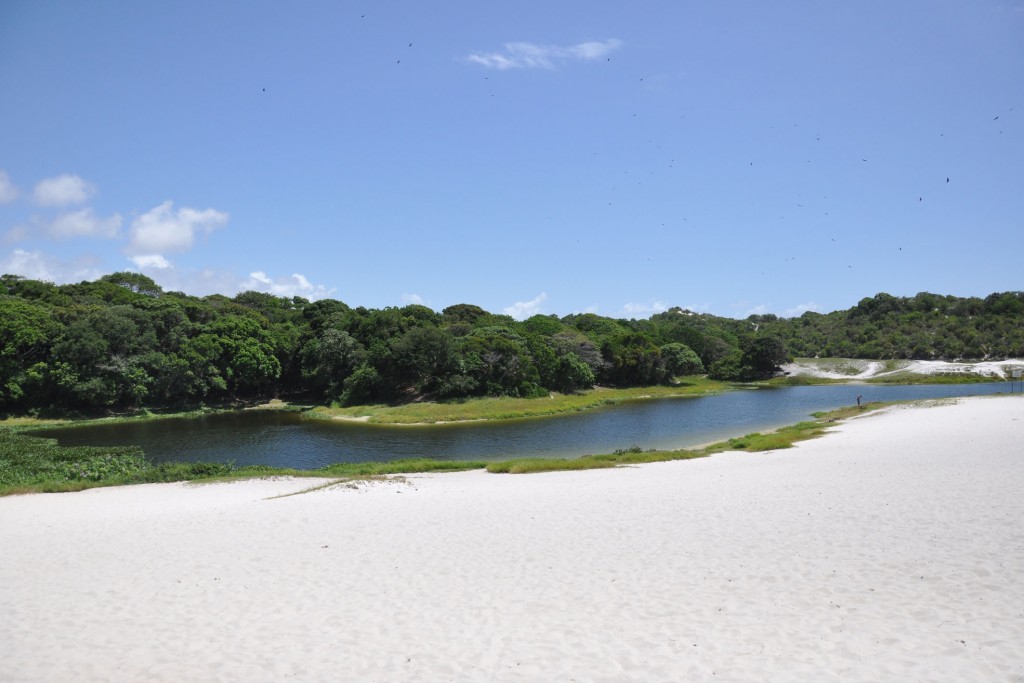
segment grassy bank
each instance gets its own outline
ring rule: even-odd
[[[635,399],[704,396],[729,390],[734,385],[701,377],[686,377],[676,385],[628,388],[597,388],[575,394],[553,394],[547,398],[478,398],[455,402],[426,402],[397,405],[376,405],[341,407],[318,407],[304,413],[308,417],[322,419],[348,419],[380,424],[423,424],[483,420],[498,420],[548,416],[578,412]]]
[[[636,447],[611,453],[564,459],[552,458],[522,459],[494,462],[419,459],[388,462],[340,463],[313,470],[302,470],[255,466],[238,467],[219,463],[150,463],[138,448],[60,447],[54,439],[31,436],[24,433],[24,425],[0,429],[0,495],[25,493],[75,491],[102,486],[179,481],[216,481],[274,476],[315,477],[355,479],[388,475],[485,469],[493,473],[527,473],[604,468],[653,462],[699,458],[719,452],[737,450],[755,452],[789,448],[795,442],[820,436],[838,420],[884,407],[889,403],[870,403],[861,408],[852,407],[816,414],[814,419],[764,434],[754,433],[695,449],[668,451],[644,451]]]

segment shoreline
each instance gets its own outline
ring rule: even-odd
[[[411,457],[380,461],[337,462],[310,469],[299,469],[286,466],[241,465],[219,462],[167,461],[154,464],[143,457],[138,463],[127,460],[118,465],[121,450],[128,457],[139,459],[142,453],[128,455],[131,447],[110,447],[115,453],[106,454],[102,447],[57,446],[53,432],[45,435],[49,442],[36,443],[32,425],[22,424],[0,432],[0,447],[4,448],[0,485],[0,497],[30,493],[72,492],[103,487],[177,481],[209,482],[283,476],[314,479],[322,477],[356,479],[393,475],[485,469],[495,473],[530,473],[546,471],[595,469],[701,457],[728,450],[763,451],[791,447],[794,443],[818,437],[834,422],[895,403],[926,403],[947,400],[941,397],[922,397],[917,399],[899,398],[865,402],[864,407],[843,406],[816,412],[809,408],[805,416],[750,425],[741,431],[730,430],[717,434],[706,434],[712,439],[644,449],[638,446],[607,452],[595,450],[588,454],[544,457],[507,455],[498,459],[449,460],[426,457]],[[64,476],[61,472],[82,470],[83,476]],[[382,427],[417,426],[402,424],[389,424]],[[41,429],[56,428],[67,425],[45,425]],[[58,476],[45,476],[52,470]]]
[[[9,680],[275,680],[287,679],[523,681],[528,680],[767,680],[846,677],[855,680],[1015,680],[1023,675],[1024,535],[1020,444],[1024,438],[1024,398],[1002,396],[964,398],[933,407],[890,407],[830,426],[827,436],[768,453],[723,452],[709,458],[600,470],[499,477],[476,471],[344,483],[281,498],[317,485],[317,479],[281,479],[202,484],[150,484],[52,496],[16,496],[0,499],[0,544],[11,550],[0,557],[0,653],[7,655]]]
[[[146,408],[135,414],[77,418],[72,417],[36,418],[25,415],[13,415],[0,418],[0,428],[9,427],[20,429],[45,428],[155,419],[175,419],[227,412],[268,411],[301,412],[306,419],[357,422],[387,426],[426,426],[553,417],[599,409],[605,406],[635,400],[701,397],[725,392],[795,386],[865,385],[991,384],[1011,380],[994,374],[998,368],[1024,367],[1024,360],[1016,359],[967,363],[936,361],[872,361],[827,358],[823,359],[798,359],[782,367],[797,371],[765,380],[734,382],[708,380],[704,375],[682,378],[681,384],[618,388],[598,386],[576,394],[552,394],[547,398],[569,400],[568,404],[545,409],[540,407],[545,398],[523,399],[504,397],[480,397],[454,403],[432,402],[401,404],[397,406],[369,405],[340,408],[291,402],[277,398],[250,405],[232,406],[226,404],[194,407],[175,412],[152,412]],[[498,409],[480,416],[450,417],[444,412],[500,402],[511,403],[513,408]],[[415,406],[435,406],[441,414],[436,419],[410,418],[400,414]],[[845,365],[868,368],[858,374],[842,374],[831,371],[831,367]],[[956,367],[952,374],[941,373],[940,366]],[[970,366],[979,366],[977,373],[963,369]],[[907,372],[912,368],[929,368],[922,372]],[[887,364],[897,369],[879,370]]]

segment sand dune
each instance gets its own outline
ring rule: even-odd
[[[877,361],[858,359],[832,358],[805,358],[783,365],[781,370],[792,376],[806,376],[830,379],[843,379],[853,381],[861,381],[895,376],[918,375],[928,376],[941,375],[955,375],[974,376],[980,379],[996,378],[1009,380],[1014,377],[1012,372],[1024,370],[1024,359],[1012,359],[970,362],[964,361],[917,360]]]
[[[0,499],[0,681],[802,681],[840,678],[863,681],[1024,681],[1024,400],[1001,396],[927,408],[892,409],[839,425],[833,435],[770,454],[727,453],[705,459],[609,470],[514,476],[476,472],[422,476],[273,498],[311,486],[309,479],[201,485],[153,485]]]

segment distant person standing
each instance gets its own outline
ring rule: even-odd
[[[858,395],[856,398],[858,408],[859,407],[861,407],[862,395]]]

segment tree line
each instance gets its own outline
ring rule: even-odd
[[[785,319],[769,315],[736,320],[674,308],[645,320],[608,318],[594,314],[536,315],[521,322],[466,303],[436,311],[421,305],[368,309],[329,299],[315,301],[256,292],[200,297],[165,291],[145,275],[121,271],[90,282],[61,285],[9,275],[0,277],[0,408],[3,412],[124,410],[145,407],[174,407],[302,394],[322,401],[355,404],[502,395],[528,397],[583,390],[598,385],[629,386],[661,384],[685,375],[706,374],[717,379],[738,380],[769,376],[791,355],[884,358],[1006,357],[1024,355],[1024,293],[995,294],[983,300],[921,294],[907,300],[880,293],[847,311]]]

